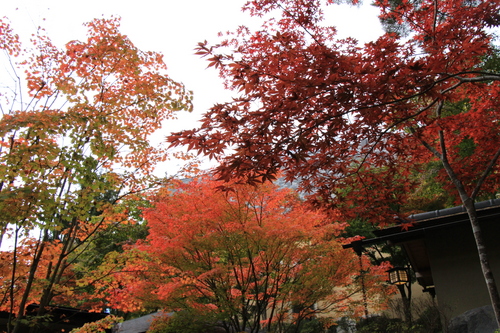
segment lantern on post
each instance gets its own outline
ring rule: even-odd
[[[403,285],[409,282],[409,276],[408,271],[406,268],[400,267],[395,267],[387,271],[389,275],[389,280],[391,284],[398,285]]]

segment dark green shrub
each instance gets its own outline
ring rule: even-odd
[[[181,311],[170,317],[157,317],[153,322],[150,328],[147,332],[150,333],[225,333],[224,329],[218,325],[217,319],[209,315],[195,314],[188,311]]]
[[[388,332],[395,333],[407,333],[406,326],[402,320],[398,318],[389,318],[385,316],[374,316],[366,318],[360,320],[356,326],[358,333],[384,333]]]
[[[320,321],[316,319],[311,319],[313,320],[308,320],[303,322],[300,329],[299,333],[317,333],[324,332],[325,330],[323,325]]]
[[[426,309],[420,313],[418,320],[414,323],[420,327],[425,328],[425,333],[438,333],[442,332],[442,324],[439,310],[436,306],[426,307]]]
[[[429,307],[419,315],[419,319],[410,324],[409,324],[398,318],[391,318],[384,316],[376,316],[365,319],[361,319],[357,324],[357,333],[384,333],[388,332],[395,333],[441,333],[442,331],[441,323],[438,310],[434,307]]]

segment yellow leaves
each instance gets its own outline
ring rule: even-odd
[[[109,315],[104,318],[94,322],[84,324],[83,326],[79,328],[74,329],[69,333],[104,333],[108,331],[114,327],[118,323],[122,322],[124,318],[113,315]]]
[[[123,185],[136,191],[146,186],[155,164],[165,158],[167,151],[150,146],[149,135],[160,128],[162,121],[172,117],[173,112],[192,109],[191,96],[180,83],[174,82],[164,72],[166,68],[161,55],[154,52],[144,52],[136,48],[130,40],[119,32],[119,18],[95,20],[86,24],[89,29],[87,41],[73,41],[67,44],[65,50],[56,49],[42,31],[33,37],[33,49],[26,49],[18,64],[26,73],[25,85],[33,98],[27,105],[26,111],[10,110],[2,117],[0,129],[3,138],[13,138],[1,141],[2,147],[9,148],[1,152],[0,161],[6,170],[0,177],[8,183],[20,175],[23,182],[46,182],[39,187],[52,191],[60,184],[76,182],[92,173],[110,174],[117,170],[128,170],[111,182],[113,186]],[[0,35],[3,41],[14,43],[15,38],[9,26],[2,21]],[[92,156],[99,163],[88,169],[80,168],[77,163],[86,156]],[[71,184],[75,188],[83,184]],[[55,109],[47,109],[50,104]],[[123,220],[124,216],[115,216]]]

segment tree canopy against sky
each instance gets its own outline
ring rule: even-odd
[[[322,212],[311,210],[293,190],[281,189],[271,183],[256,187],[233,184],[228,191],[220,191],[220,187],[228,185],[205,176],[188,182],[178,182],[174,187],[158,194],[153,202],[153,207],[146,209],[144,215],[150,231],[146,241],[141,241],[118,257],[124,258],[123,273],[117,273],[103,280],[97,279],[99,273],[107,270],[97,270],[96,280],[100,280],[101,292],[109,294],[112,308],[129,309],[132,304],[143,308],[160,308],[167,312],[191,311],[192,318],[211,318],[212,324],[222,325],[228,332],[240,331],[259,332],[263,328],[273,328],[273,332],[286,332],[285,322],[299,325],[304,319],[317,316],[322,317],[326,324],[345,315],[363,315],[367,306],[373,310],[381,306],[392,289],[384,283],[387,265],[371,266],[367,257],[360,258],[353,251],[343,250],[337,238],[345,225],[333,222]],[[119,261],[115,255],[110,255],[109,266],[113,266]]]
[[[407,34],[388,32],[375,41],[360,46],[352,39],[337,40],[334,27],[322,20],[324,6],[334,5],[335,1],[257,0],[248,2],[246,8],[250,15],[275,17],[266,22],[262,30],[251,31],[242,27],[218,45],[199,44],[198,53],[209,58],[209,65],[218,68],[228,87],[238,93],[232,102],[215,105],[204,116],[201,127],[172,135],[170,141],[174,146],[183,145],[222,161],[216,172],[223,180],[244,175],[250,183],[273,179],[280,169],[288,180],[299,179],[310,200],[321,206],[341,208],[348,217],[363,217],[374,223],[389,223],[419,181],[418,174],[428,162],[437,161],[441,164],[440,177],[468,211],[477,245],[484,275],[498,318],[500,318],[500,300],[489,265],[473,203],[479,195],[492,195],[498,190],[500,145],[498,99],[500,90],[497,54],[492,33],[500,24],[500,1],[428,0],[394,2],[386,0],[375,1],[383,21],[404,27]]]
[[[119,32],[119,18],[96,19],[86,24],[88,30],[87,41],[69,41],[63,50],[55,47],[41,28],[32,38],[31,45],[22,45],[6,20],[0,21],[0,47],[3,52],[3,62],[11,79],[11,84],[1,89],[0,148],[0,228],[2,239],[8,237],[14,246],[2,255],[9,260],[2,262],[0,307],[18,318],[11,330],[17,332],[27,304],[34,302],[39,304],[39,315],[43,315],[47,304],[71,304],[75,277],[69,270],[93,237],[116,224],[130,220],[128,208],[120,203],[159,183],[152,173],[154,166],[168,157],[165,148],[152,146],[148,138],[167,120],[171,119],[176,111],[191,110],[191,95],[183,85],[172,80],[166,74],[166,67],[159,53],[141,51],[124,35]]]

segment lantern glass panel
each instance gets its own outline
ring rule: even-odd
[[[402,268],[396,268],[389,271],[389,279],[391,283],[397,285],[401,285],[406,283],[409,281],[408,276],[408,274],[406,270]]]

